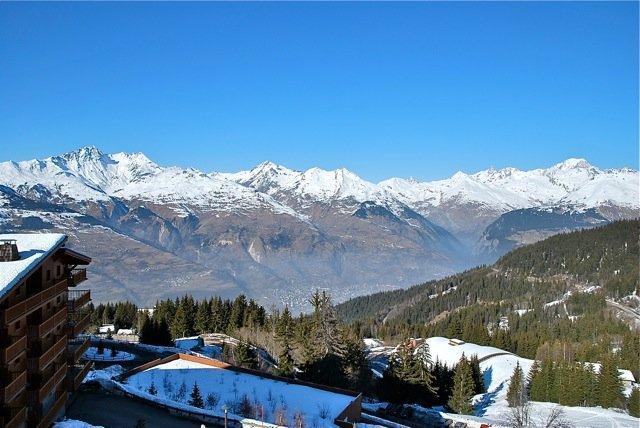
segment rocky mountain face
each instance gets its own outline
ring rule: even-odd
[[[0,162],[0,231],[25,230],[61,230],[70,235],[73,244],[94,257],[92,288],[95,300],[130,299],[147,306],[157,299],[189,293],[199,296],[217,294],[229,297],[241,292],[264,302],[303,308],[312,288],[329,288],[337,300],[391,288],[403,287],[458,271],[481,261],[493,260],[512,247],[561,231],[598,224],[619,218],[638,216],[638,172],[629,169],[601,170],[582,160],[571,159],[548,169],[521,171],[512,168],[484,171],[471,175],[459,173],[447,180],[424,182],[394,178],[374,185],[345,169],[330,171],[314,168],[301,173],[267,161],[248,171],[233,173],[206,173],[193,169],[159,166],[140,153],[104,154],[94,147],[88,147],[42,160]]]

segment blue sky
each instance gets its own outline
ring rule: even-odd
[[[49,156],[92,143],[104,151],[142,151],[160,164],[192,166],[205,170],[238,171],[268,159],[296,169],[346,167],[373,181],[392,176],[432,179],[448,176],[458,170],[472,172],[492,166],[530,168],[550,165],[569,157],[584,157],[600,167],[638,166],[638,4],[633,2],[422,3],[0,3],[0,8],[0,158],[17,160]]]

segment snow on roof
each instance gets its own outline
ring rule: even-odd
[[[305,420],[317,427],[334,427],[333,421],[356,397],[326,390],[270,378],[189,360],[181,358],[157,365],[132,375],[126,379],[125,385],[145,394],[153,381],[157,389],[157,399],[173,401],[177,405],[184,405],[196,381],[204,398],[210,393],[219,396],[219,402],[214,409],[207,409],[215,413],[220,413],[224,404],[232,406],[245,394],[251,401],[263,406],[265,422],[272,422],[278,409],[284,411],[287,420],[292,420],[296,412],[302,412]],[[183,381],[186,386],[187,396],[182,403],[174,396]]]
[[[496,354],[507,354],[507,351],[501,349],[488,346],[484,346],[458,341],[452,344],[450,339],[442,337],[432,337],[425,340],[429,346],[431,355],[433,360],[438,360],[442,363],[450,367],[454,367],[460,360],[463,354],[468,358],[475,355],[480,359]]]
[[[46,233],[41,234],[33,233],[31,234],[0,234],[0,239],[16,240],[20,256],[20,260],[5,262],[0,262],[0,298],[29,274],[28,273],[65,241],[66,235],[62,234]]]
[[[199,346],[203,343],[203,339],[198,336],[194,336],[192,337],[187,337],[179,338],[175,339],[174,343],[177,348],[182,349],[191,350],[191,349]]]

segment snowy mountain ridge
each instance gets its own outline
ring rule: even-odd
[[[426,182],[400,178],[391,178],[376,184],[365,180],[347,169],[327,170],[315,167],[304,171],[296,171],[271,162],[264,162],[250,170],[233,173],[205,173],[193,168],[161,167],[141,153],[126,153],[104,154],[95,147],[89,146],[75,151],[41,160],[0,162],[0,183],[19,190],[23,186],[31,187],[39,184],[61,198],[98,201],[112,198],[153,200],[159,202],[187,202],[202,205],[211,204],[219,209],[226,204],[239,204],[244,208],[271,206],[277,211],[289,211],[269,197],[273,197],[280,202],[295,200],[309,203],[348,200],[395,205],[399,202],[421,213],[428,207],[437,207],[445,203],[471,203],[501,212],[522,208],[553,206],[571,206],[581,210],[608,204],[631,208],[640,208],[638,172],[627,168],[603,170],[593,166],[583,159],[568,159],[549,168],[524,171],[515,168],[489,169],[472,174],[458,172],[448,179]]]

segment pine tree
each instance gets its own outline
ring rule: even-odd
[[[530,399],[534,401],[544,401],[545,394],[544,391],[543,381],[540,362],[537,360],[535,360],[529,372],[528,377],[528,390]]]
[[[469,364],[464,355],[463,355],[455,370],[453,390],[448,405],[454,412],[461,414],[473,414],[473,408],[471,401],[474,395],[474,384],[473,375]]]
[[[209,329],[211,323],[210,320],[211,313],[208,302],[204,300],[199,303],[195,318],[195,329],[198,334],[202,334],[206,333]]]
[[[288,377],[292,377],[294,373],[294,363],[293,359],[291,355],[291,348],[289,344],[285,343],[282,347],[282,349],[278,357],[278,374],[282,376]]]
[[[632,390],[628,400],[627,407],[629,413],[632,417],[640,418],[640,388],[634,387]]]
[[[484,382],[478,356],[474,353],[469,360],[469,362],[472,372],[474,380],[474,390],[476,394],[480,394],[485,392]]]
[[[435,379],[432,370],[433,363],[432,362],[429,345],[426,342],[416,348],[414,352],[415,368],[418,375],[417,384],[421,385],[425,391],[432,395],[431,400],[435,399],[437,392],[437,387],[435,384]]]
[[[245,315],[245,311],[247,306],[246,299],[245,295],[239,295],[234,301],[231,310],[228,322],[227,329],[228,332],[233,332],[244,325]]]
[[[102,355],[104,352],[104,344],[102,340],[101,339],[98,343],[97,348],[97,354]]]
[[[171,327],[171,333],[173,337],[178,338],[187,336],[189,331],[189,326],[187,320],[187,316],[185,313],[184,305],[179,304],[175,313]]]
[[[518,362],[511,377],[509,387],[507,393],[507,402],[510,407],[518,407],[524,405],[526,398],[526,392],[524,382],[524,377],[523,372]]]
[[[277,319],[275,327],[275,339],[279,344],[281,349],[278,356],[278,370],[280,375],[288,377],[292,377],[294,370],[294,362],[292,356],[292,344],[294,332],[293,329],[293,322],[290,311],[286,305],[281,315]]]
[[[190,395],[190,399],[188,404],[194,407],[203,408],[204,408],[204,404],[203,399],[201,395],[200,389],[198,387],[197,382],[194,382],[194,385]]]
[[[623,397],[622,392],[623,388],[619,373],[614,361],[613,357],[608,355],[602,360],[598,379],[599,406],[600,405],[605,408],[616,407],[621,407],[621,403],[623,403]]]
[[[234,348],[234,358],[235,362],[238,366],[250,368],[256,368],[257,364],[253,351],[245,342],[241,342]]]

